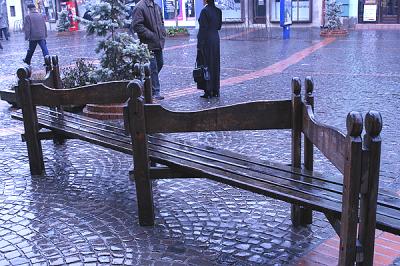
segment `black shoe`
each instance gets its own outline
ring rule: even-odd
[[[158,100],[162,100],[166,97],[160,95],[156,95],[152,97],[154,98],[152,99]]]
[[[30,65],[30,63],[29,63],[24,59],[22,60],[25,64]]]
[[[203,93],[205,94],[200,96],[201,98],[210,99],[212,97],[211,94],[207,93]]]

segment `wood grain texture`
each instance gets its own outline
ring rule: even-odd
[[[157,104],[149,105],[145,105],[146,133],[188,132],[215,131],[244,130],[271,129],[286,129],[291,128],[292,121],[291,103],[290,99],[285,101],[274,101],[254,102],[244,103],[198,111],[184,112],[176,112],[170,111]]]
[[[360,209],[360,222],[358,239],[360,240],[364,250],[364,258],[363,265],[372,265],[373,263],[374,246],[375,234],[376,220],[377,202],[379,182],[381,147],[381,141],[380,133],[382,129],[382,118],[379,112],[371,111],[365,115],[365,125],[366,133],[364,137],[364,147],[363,156],[367,156],[368,160],[366,175],[366,179],[365,190],[361,192]]]
[[[346,145],[345,135],[338,130],[337,128],[317,122],[314,115],[311,105],[303,105],[303,130],[304,136],[308,138],[333,164],[343,175],[344,173],[344,169],[346,154]]]
[[[129,83],[128,87],[131,88],[131,96],[128,102],[128,110],[129,130],[131,134],[133,154],[134,156],[134,177],[136,188],[138,206],[139,220],[140,225],[145,226],[149,226],[154,225],[154,209],[152,187],[152,181],[150,175],[150,161],[148,151],[148,136],[146,133],[146,125],[144,109],[145,101],[143,97],[140,97],[140,93],[143,92],[143,83],[137,81]]]
[[[339,265],[344,265],[348,266],[353,265],[356,260],[356,251],[357,229],[359,217],[358,215],[359,205],[359,196],[361,183],[362,149],[362,140],[361,136],[362,124],[362,119],[361,114],[354,112],[348,113],[347,122],[347,129],[348,133],[345,139],[345,144],[346,150],[344,160],[343,188],[342,203],[342,212],[340,226],[340,232]]]
[[[53,89],[41,84],[34,84],[31,86],[32,96],[33,105],[46,106],[74,105],[93,104],[109,104],[125,102],[130,96],[130,92],[127,86],[129,81],[114,81],[112,82],[100,83],[98,84],[85,86],[72,89]]]

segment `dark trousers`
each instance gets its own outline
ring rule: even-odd
[[[29,43],[29,47],[27,51],[27,54],[24,60],[26,64],[30,65],[31,64],[31,60],[34,53],[37,45],[39,44],[40,47],[42,51],[44,57],[49,54],[47,47],[46,40],[42,39],[44,40],[30,40]]]
[[[153,50],[154,55],[150,60],[151,79],[152,83],[152,94],[155,95],[160,95],[160,89],[159,72],[160,72],[162,68],[164,63],[163,60],[163,53],[161,49],[159,50]]]
[[[9,37],[8,34],[8,30],[6,26],[5,28],[1,28],[0,31],[0,39],[3,39],[3,33],[5,38],[7,41]]]

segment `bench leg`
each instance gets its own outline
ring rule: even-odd
[[[54,134],[53,143],[56,145],[61,145],[65,144],[65,139],[62,135],[58,134]]]
[[[145,178],[137,176],[135,177],[135,181],[137,197],[138,206],[139,224],[142,226],[150,226],[154,225],[154,209],[152,189],[152,182],[149,178]]]
[[[291,207],[291,215],[292,225],[295,226],[305,226],[309,224],[312,224],[312,210],[304,207],[305,206],[301,206],[292,204]]]
[[[27,138],[27,145],[30,168],[30,171],[32,175],[39,175],[43,174],[44,170],[44,163],[42,149],[40,140],[28,140]]]

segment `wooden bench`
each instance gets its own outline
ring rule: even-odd
[[[118,81],[102,83],[71,89],[62,89],[57,57],[52,57],[53,64],[48,64],[46,79],[42,81],[38,80],[32,80],[30,68],[21,68],[16,72],[19,79],[16,90],[17,100],[21,107],[21,111],[12,112],[12,118],[23,121],[25,130],[22,138],[27,144],[31,175],[42,175],[45,171],[41,141],[51,139],[60,144],[66,139],[78,139],[128,154],[132,154],[131,138],[123,126],[111,124],[103,121],[64,111],[62,106],[69,105],[100,104],[124,103],[132,94],[127,87],[129,81]],[[141,66],[135,65],[137,75],[143,79],[143,90],[148,103],[152,103],[150,70],[148,65]]]
[[[380,159],[382,121],[379,112],[369,111],[365,117],[365,135],[362,139],[363,119],[359,112],[350,112],[347,117],[347,134],[317,121],[314,115],[313,81],[310,77],[306,79],[304,101],[301,95],[301,81],[295,77],[292,81],[293,96],[291,100],[250,102],[192,112],[182,112],[170,111],[157,104],[146,104],[141,94],[140,82],[133,82],[128,85],[135,91],[133,97],[128,100],[128,125],[134,145],[134,177],[136,185],[140,225],[154,225],[154,213],[152,190],[152,180],[161,178],[188,177],[196,177],[207,178],[236,187],[288,202],[292,204],[291,217],[294,225],[305,225],[312,222],[312,209],[324,213],[340,238],[339,265],[352,265],[356,262],[365,265],[372,265],[374,250],[375,228],[400,235],[400,197],[383,190],[378,190]],[[272,129],[289,129],[292,133],[291,156],[291,166],[264,161],[228,151],[197,144],[182,142],[169,142],[165,140],[167,133],[219,131],[266,130]],[[313,172],[313,149],[314,145],[339,170],[343,177],[339,179],[329,175]],[[301,159],[302,135],[304,139],[304,161],[302,165]],[[151,166],[150,161],[167,166],[167,168]]]
[[[344,135],[335,129],[317,122],[313,114],[312,80],[307,78],[305,99],[301,100],[299,79],[293,79],[293,96],[291,100],[246,103],[195,112],[171,112],[156,104],[151,104],[148,96],[151,92],[147,74],[145,83],[136,80],[132,82],[111,82],[70,89],[52,89],[42,84],[35,84],[29,80],[29,69],[23,68],[18,70],[19,84],[17,91],[23,114],[13,114],[14,118],[23,120],[25,129],[24,137],[27,143],[31,174],[36,175],[45,173],[41,140],[52,139],[57,136],[79,139],[125,153],[134,155],[135,165],[134,174],[137,190],[140,225],[153,225],[154,221],[151,180],[163,178],[204,177],[292,203],[292,221],[294,225],[304,225],[312,222],[310,210],[316,210],[324,213],[341,238],[340,265],[350,265],[356,260],[370,266],[372,261],[375,222],[378,229],[400,234],[400,198],[382,190],[378,191],[381,119],[377,112],[368,113],[365,120],[366,132],[363,149],[361,134],[363,124],[361,115],[354,112],[350,113],[347,120],[348,134]],[[238,154],[193,143],[177,141],[168,135],[160,133],[231,130],[252,130],[257,129],[292,129],[292,166],[288,166],[259,160]],[[53,107],[65,105],[121,103],[127,101],[125,128],[106,124],[96,120],[47,108],[41,106]],[[343,180],[313,172],[313,145],[320,149],[344,176]],[[304,134],[304,166],[301,165],[301,138]],[[168,167],[155,167],[153,163],[159,163]],[[141,96],[143,89],[147,96]],[[357,236],[357,225],[360,229]]]

